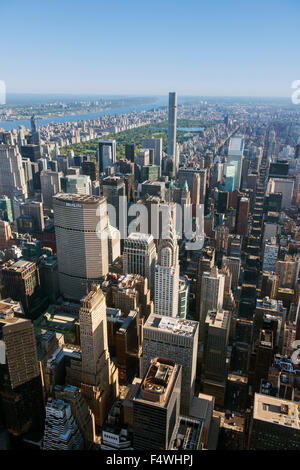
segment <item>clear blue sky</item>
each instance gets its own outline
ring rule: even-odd
[[[291,96],[291,82],[300,78],[300,0],[105,0],[2,0],[0,8],[0,42],[1,46],[0,79],[5,80],[8,92],[130,94],[165,94],[173,89],[182,95],[277,96]]]

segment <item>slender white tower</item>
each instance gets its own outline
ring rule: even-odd
[[[168,155],[171,160],[173,164],[172,169],[172,176],[176,176],[176,138],[177,116],[177,96],[176,92],[170,92],[169,95],[168,123]]]
[[[160,240],[158,251],[158,260],[155,271],[155,296],[154,301],[156,314],[169,316],[175,318],[178,312],[179,277],[178,245],[173,222],[168,225],[168,236]]]

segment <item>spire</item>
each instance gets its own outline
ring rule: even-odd
[[[174,266],[178,264],[178,248],[176,232],[175,231],[173,219],[171,219],[163,231],[163,237],[160,239],[158,249],[158,264],[162,266],[169,267]]]

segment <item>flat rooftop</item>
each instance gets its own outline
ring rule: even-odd
[[[69,203],[75,203],[94,204],[99,203],[104,201],[105,199],[106,198],[97,196],[89,195],[84,195],[68,193],[57,193],[52,199],[56,200]]]
[[[144,327],[144,328],[157,329],[170,333],[183,336],[193,337],[197,330],[198,322],[194,321],[175,318],[153,314],[151,314],[148,319]]]
[[[228,325],[229,319],[229,315],[227,311],[221,310],[219,311],[209,311],[206,317],[205,323],[206,323],[210,324],[208,325],[215,328],[226,329]]]
[[[296,429],[300,429],[300,403],[279,398],[256,393],[254,401],[253,418],[259,420],[287,427]]]
[[[149,401],[161,406],[164,406],[167,401],[173,380],[178,369],[175,362],[171,360],[158,357],[153,359],[143,380],[137,398],[142,400]]]
[[[175,441],[173,445],[172,450],[198,450],[201,435],[202,425],[202,421],[192,418],[183,416],[179,416],[175,433]]]
[[[13,263],[8,263],[2,267],[4,268],[2,269],[7,269],[19,272],[21,272],[30,267],[34,265],[35,263],[21,259]]]

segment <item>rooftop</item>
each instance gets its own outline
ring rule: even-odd
[[[7,263],[2,267],[5,269],[7,269],[19,272],[21,272],[30,267],[35,265],[35,263],[21,259],[13,263],[11,261]]]
[[[296,429],[300,429],[300,408],[299,403],[274,397],[256,393],[255,396],[254,403],[253,418],[257,420],[265,421],[271,423]]]
[[[140,393],[140,398],[143,400],[154,402],[160,405],[166,403],[169,389],[172,382],[176,368],[176,363],[172,360],[156,357],[158,358],[153,359],[149,368],[141,384]]]
[[[53,197],[55,201],[56,200],[69,203],[74,203],[95,204],[99,203],[98,204],[104,201],[105,199],[104,197],[100,197],[91,195],[83,195],[68,193],[58,193]]]
[[[176,436],[175,440],[173,444],[173,449],[184,450],[198,450],[200,439],[202,426],[202,422],[196,419],[183,416],[179,416],[176,428],[176,433],[175,431]]]
[[[229,314],[227,311],[223,310],[215,311],[217,310],[210,310],[207,315],[205,323],[212,327],[217,328],[226,329],[228,325],[229,319]]]
[[[153,314],[151,314],[148,319],[145,325],[145,328],[150,328],[163,330],[169,333],[190,337],[194,336],[197,330],[198,326],[198,322],[194,321],[175,318]]]
[[[0,324],[10,324],[27,321],[29,321],[24,318],[19,318],[23,316],[24,316],[23,308],[22,307],[21,303],[10,299],[0,300]],[[17,314],[17,316],[14,315]]]

